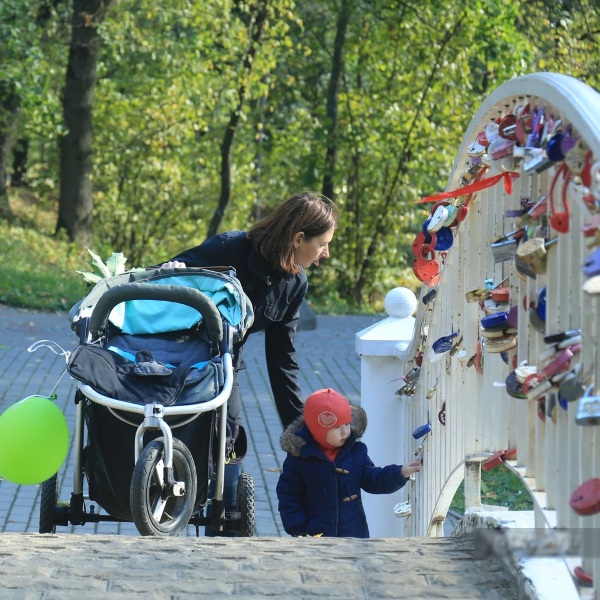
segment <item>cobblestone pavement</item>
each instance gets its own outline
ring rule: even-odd
[[[179,538],[142,538],[132,523],[102,523],[57,528],[57,535],[38,535],[40,486],[20,486],[0,479],[0,598],[57,598],[134,597],[140,595],[153,598],[216,597],[227,594],[241,597],[290,596],[301,598],[323,597],[368,598],[480,598],[509,600],[517,597],[498,561],[473,561],[471,541],[462,539],[386,539],[358,540],[292,539],[283,531],[277,510],[275,488],[284,455],[278,444],[281,427],[271,396],[264,359],[262,334],[253,334],[246,345],[245,358],[248,368],[239,378],[244,400],[243,413],[250,444],[243,468],[254,477],[256,505],[256,538],[195,538],[195,527]],[[65,352],[71,352],[78,343],[65,314],[34,313],[0,307],[0,412],[28,395],[58,393],[57,403],[66,416],[72,434],[74,427],[74,382],[65,373]],[[360,360],[355,351],[355,333],[381,319],[376,316],[319,317],[316,331],[298,331],[297,346],[303,392],[333,386],[354,402],[360,402]],[[73,479],[73,457],[71,452],[59,473],[59,499],[69,500]],[[32,352],[31,345],[41,340],[51,340]]]

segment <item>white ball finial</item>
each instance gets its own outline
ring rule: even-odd
[[[418,301],[415,295],[410,289],[403,287],[397,287],[388,292],[384,300],[384,306],[385,310],[390,317],[406,318],[413,315],[417,307]]]

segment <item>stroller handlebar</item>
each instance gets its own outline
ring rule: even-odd
[[[132,300],[160,300],[187,305],[199,311],[205,321],[208,335],[212,342],[219,344],[223,338],[223,326],[220,314],[215,304],[207,295],[196,289],[177,285],[153,284],[140,282],[122,284],[107,290],[99,299],[92,312],[89,322],[89,330],[93,337],[102,335],[105,331],[110,313],[120,303]]]

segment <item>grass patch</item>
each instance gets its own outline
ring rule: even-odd
[[[54,207],[42,204],[38,199],[21,189],[11,192],[11,206],[16,216],[15,220],[10,223],[0,219],[0,252],[3,258],[0,264],[0,303],[10,306],[40,310],[67,310],[85,294],[86,288],[82,278],[74,271],[86,269],[88,258],[85,248],[61,240],[53,235],[56,219],[56,211]]]
[[[511,510],[533,510],[533,500],[528,490],[519,477],[504,465],[500,465],[489,471],[481,470],[481,498],[482,504],[504,506]],[[465,509],[464,500],[464,481],[459,487],[450,506],[450,510],[463,514]]]

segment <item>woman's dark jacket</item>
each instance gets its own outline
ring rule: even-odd
[[[281,446],[288,453],[276,489],[279,502],[279,511],[285,531],[292,536],[315,535],[346,537],[369,538],[369,531],[361,497],[361,489],[368,493],[377,494],[393,493],[405,485],[408,480],[401,473],[401,465],[391,465],[384,467],[375,467],[367,454],[367,446],[356,439],[363,435],[367,423],[366,414],[362,408],[352,406],[351,434],[337,455],[335,462],[331,462],[318,447],[301,417],[289,426],[281,436]]]
[[[307,292],[308,284],[305,272],[301,269],[300,273],[295,275],[279,271],[262,258],[245,232],[235,231],[212,236],[198,246],[185,251],[171,259],[181,261],[191,267],[229,266],[234,268],[237,276],[254,309],[254,323],[248,333],[265,330],[265,355],[272,391],[283,423],[287,426],[302,410],[303,403],[298,380],[298,367],[295,357],[294,342],[301,304]],[[242,366],[241,362],[235,361],[238,367]]]

